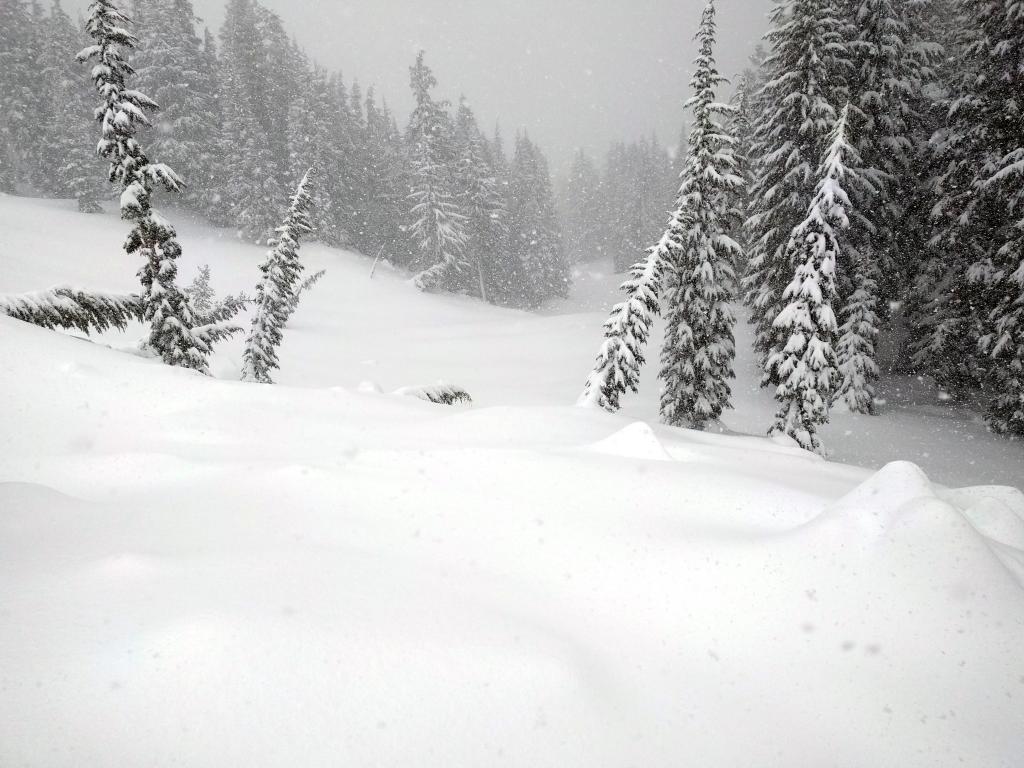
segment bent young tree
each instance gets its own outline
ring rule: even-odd
[[[260,267],[262,278],[257,287],[255,302],[256,308],[243,356],[242,381],[272,384],[271,372],[280,367],[277,352],[283,338],[283,329],[293,310],[297,283],[304,268],[299,259],[300,238],[314,230],[311,221],[313,174],[312,169],[305,174],[292,198],[289,211],[283,223],[277,230],[266,259]]]
[[[644,349],[649,337],[653,322],[660,312],[659,296],[666,259],[676,245],[674,228],[670,227],[658,245],[649,250],[646,259],[632,267],[631,277],[620,289],[626,293],[626,300],[615,305],[604,325],[605,336],[593,369],[577,404],[584,407],[598,407],[613,413],[620,409],[622,396],[628,391],[638,392],[640,370],[645,363]]]

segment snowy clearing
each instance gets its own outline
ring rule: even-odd
[[[571,407],[590,366],[614,276],[581,275],[574,298],[540,316],[497,309],[467,299],[417,294],[406,278],[382,267],[369,281],[372,260],[314,245],[302,250],[308,267],[328,274],[303,300],[281,347],[280,387],[239,384],[240,339],[217,350],[213,380],[0,317],[0,765],[64,766],[643,766],[1019,766],[1024,748],[1024,496],[1018,489],[1024,460],[1020,444],[989,436],[975,417],[899,400],[892,380],[888,405],[877,418],[841,416],[822,435],[838,456],[873,469],[823,461],[776,440],[671,430],[655,424],[657,386],[649,377],[620,417]],[[113,292],[133,290],[135,264],[119,250],[126,227],[113,216],[83,217],[68,204],[0,197],[0,292],[22,292],[64,284]],[[263,250],[235,242],[230,233],[190,223],[180,227],[183,278],[208,261],[219,293],[251,290]],[[772,408],[745,359],[730,430],[761,434]],[[464,387],[475,404],[452,409],[384,392],[442,381]],[[103,343],[127,349],[142,333],[105,335]]]

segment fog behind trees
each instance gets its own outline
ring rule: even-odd
[[[439,93],[455,102],[461,93],[469,98],[483,126],[499,119],[507,136],[524,127],[547,152],[556,172],[568,167],[573,149],[580,146],[599,157],[613,141],[636,139],[655,131],[662,143],[674,147],[684,118],[682,110],[695,51],[693,39],[704,0],[352,0],[263,0],[265,5],[281,15],[286,27],[308,54],[330,69],[341,69],[347,82],[357,78],[364,89],[371,84],[403,118],[412,107],[407,73],[418,49],[426,48],[440,83]],[[730,77],[739,71],[767,25],[768,0],[733,0],[719,4],[720,69]],[[216,32],[223,21],[225,0],[193,0],[197,14]],[[69,9],[84,10],[88,0],[67,0]]]

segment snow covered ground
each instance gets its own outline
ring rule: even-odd
[[[574,298],[540,316],[485,307],[468,299],[421,295],[387,268],[368,280],[370,260],[313,245],[304,251],[309,267],[329,270],[296,314],[285,340],[279,387],[238,384],[240,340],[218,353],[212,381],[91,343],[0,318],[0,766],[553,766],[1020,767],[1024,744],[1024,495],[1006,485],[1024,485],[1022,446],[989,436],[974,417],[906,399],[907,382],[886,382],[888,404],[876,419],[839,416],[824,437],[839,457],[873,469],[826,462],[764,437],[697,434],[656,425],[654,375],[620,417],[571,408],[594,354],[614,277],[583,275]],[[119,250],[125,227],[114,217],[82,217],[66,204],[0,197],[0,292],[64,285],[133,291],[135,264]],[[183,277],[208,261],[220,292],[251,290],[262,252],[204,225],[182,224]],[[730,430],[761,434],[772,409],[745,359]],[[467,387],[475,406],[451,409],[379,392],[441,379]],[[128,347],[140,332],[103,338],[105,345]]]

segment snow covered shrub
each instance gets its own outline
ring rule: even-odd
[[[441,405],[472,404],[473,400],[469,393],[464,389],[456,386],[445,384],[440,384],[429,386],[415,386],[402,388],[393,393],[401,396],[414,397],[432,403]]]

